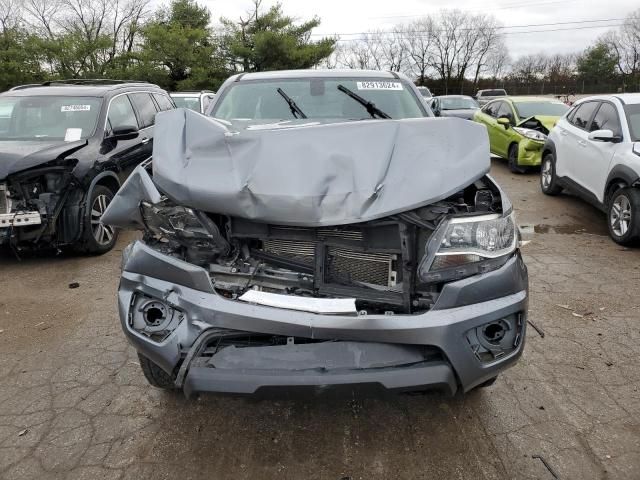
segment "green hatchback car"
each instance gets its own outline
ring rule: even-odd
[[[488,103],[475,113],[474,121],[486,125],[489,134],[491,153],[507,159],[511,171],[515,173],[523,173],[530,167],[535,167],[541,164],[542,148],[550,131],[554,127],[557,120],[569,110],[568,106],[556,99],[540,97],[504,97]]]

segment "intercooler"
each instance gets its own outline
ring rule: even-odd
[[[341,247],[327,246],[324,250],[324,283],[348,283],[359,282],[388,287],[396,287],[397,275],[396,270],[398,255],[386,253],[372,253]],[[312,266],[314,265],[316,250],[316,242],[308,241],[278,240],[263,240],[263,248],[265,252],[280,256]],[[359,241],[358,232],[318,231],[318,237],[324,239],[341,237]]]

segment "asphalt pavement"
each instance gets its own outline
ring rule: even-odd
[[[523,248],[530,275],[530,318],[543,335],[530,328],[522,361],[488,388],[452,398],[436,393],[415,396],[345,391],[315,395],[290,393],[256,398],[205,396],[190,400],[149,387],[141,374],[137,357],[122,335],[117,314],[116,295],[122,249],[136,234],[122,235],[115,250],[101,257],[38,255],[17,260],[9,253],[0,254],[0,479],[323,479],[344,480],[367,479],[640,479],[640,250],[620,247],[607,238],[604,214],[571,196],[545,197],[540,193],[537,174],[511,175],[502,160],[494,160],[493,174],[510,195],[530,243]]]

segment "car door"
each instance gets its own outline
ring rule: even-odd
[[[573,117],[571,123],[566,124],[566,134],[565,138],[563,167],[557,171],[559,176],[566,176],[584,188],[586,184],[583,171],[584,163],[584,158],[587,154],[588,130],[592,119],[600,105],[599,101],[588,101],[579,105]]]
[[[133,168],[147,157],[146,150],[146,145],[142,143],[140,133],[129,138],[117,138],[113,137],[113,129],[120,127],[134,127],[140,129],[140,126],[132,104],[127,94],[122,94],[112,98],[108,107],[104,138],[100,150],[101,157],[100,162],[108,162],[112,164],[112,168],[118,171],[121,183],[125,179]]]
[[[516,123],[516,117],[510,103],[505,101],[499,101],[499,106],[496,117],[497,117],[496,122],[497,128],[495,135],[495,144],[496,152],[503,156],[507,156],[510,143],[513,137],[514,131],[513,133],[512,128]],[[505,126],[497,123],[498,118],[507,118],[511,124],[506,129]]]
[[[497,123],[497,113],[501,103],[501,101],[495,101],[486,104],[477,115],[476,119],[480,123],[484,124],[487,128],[487,131],[489,136],[491,153],[502,155],[504,154],[497,149],[497,140],[500,133],[497,129],[505,129]]]
[[[588,139],[582,147],[584,152],[580,159],[582,163],[580,170],[581,174],[582,185],[598,198],[600,202],[604,202],[604,191],[612,159],[619,144],[614,142],[607,142]],[[596,112],[588,128],[588,132],[593,132],[597,130],[611,130],[615,135],[622,139],[622,132],[620,119],[616,106],[609,102],[603,101]]]
[[[151,93],[145,92],[137,92],[129,94],[137,116],[138,121],[141,126],[140,131],[140,140],[144,147],[145,159],[151,157],[153,146],[153,132],[155,121],[155,116],[158,112],[156,105],[152,98]]]

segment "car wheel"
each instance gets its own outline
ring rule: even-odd
[[[157,388],[168,390],[175,390],[174,378],[149,359],[138,352],[138,356],[141,368],[144,375],[149,384]]]
[[[510,145],[508,152],[508,164],[509,168],[512,173],[521,174],[526,171],[525,167],[518,166],[518,152],[519,148],[518,144],[514,144]]]
[[[640,189],[627,187],[616,191],[611,197],[608,206],[608,226],[610,235],[615,242],[626,246],[638,244],[640,241]]]
[[[102,185],[97,185],[93,189],[87,203],[86,207],[85,220],[82,238],[77,246],[77,250],[84,252],[96,254],[103,254],[111,250],[115,244],[118,236],[118,231],[113,227],[104,225],[99,221],[102,215],[114,197],[114,193],[107,187]]]
[[[552,196],[561,193],[562,189],[558,184],[555,169],[555,160],[552,153],[547,153],[544,157],[542,163],[540,181],[541,189],[544,194]]]

